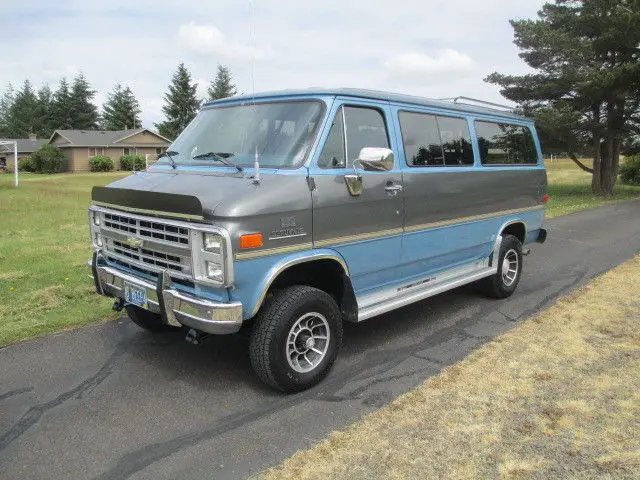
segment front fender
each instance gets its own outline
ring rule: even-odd
[[[278,275],[290,267],[301,263],[324,259],[334,260],[343,268],[345,275],[349,275],[348,267],[343,257],[333,249],[314,249],[294,253],[290,253],[234,262],[235,286],[230,295],[232,301],[240,301],[243,306],[243,316],[245,321],[255,316],[260,308],[271,285]]]

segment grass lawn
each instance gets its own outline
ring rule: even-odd
[[[633,199],[640,198],[640,187],[617,184],[614,197],[608,199],[591,194],[591,174],[580,170],[570,159],[561,159],[546,163],[548,176],[550,200],[548,204],[547,219],[581,210]],[[591,161],[584,161],[586,165],[591,166]]]
[[[88,231],[87,210],[92,186],[106,184],[125,175],[121,172],[112,173],[40,175],[20,174],[20,186],[16,189],[13,185],[13,175],[0,174],[0,345],[42,334],[61,330],[98,320],[118,317],[110,310],[111,300],[96,295],[86,263],[91,253]]]
[[[87,218],[86,210],[90,200],[91,186],[106,184],[127,174],[123,172],[105,173],[45,175],[21,174],[21,185],[16,190],[13,186],[13,175],[0,173],[0,346],[39,335],[118,316],[110,310],[111,301],[94,294],[86,262],[90,257]],[[591,195],[589,189],[590,177],[568,160],[558,160],[548,164],[548,173],[550,188],[549,217],[632,198],[640,198],[640,187],[618,186],[615,198],[606,200]]]
[[[640,478],[640,298],[636,293],[640,280],[640,256],[597,279],[582,289],[562,299],[549,309],[473,353],[465,359],[379,410],[307,450],[300,451],[282,465],[263,474],[264,479],[350,479],[391,478],[395,479],[478,478],[565,478],[588,479],[613,478]]]

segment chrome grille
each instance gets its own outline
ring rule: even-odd
[[[127,234],[131,234],[143,239],[152,239],[183,246],[189,246],[189,232],[187,228],[168,224],[153,220],[143,220],[126,216],[124,215],[104,212],[102,216],[103,225],[107,228]]]
[[[137,216],[130,216],[116,212],[103,212],[101,214],[101,231],[103,238],[103,252],[110,261],[118,262],[151,275],[155,275],[159,272],[165,270],[173,277],[185,279],[191,279],[193,275],[189,231],[187,227],[164,222],[158,219],[154,219]],[[140,246],[126,242],[131,238],[142,241]]]

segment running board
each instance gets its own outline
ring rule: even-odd
[[[475,269],[471,272],[467,270],[464,274],[449,277],[437,282],[437,277],[428,278],[408,285],[394,288],[378,294],[370,295],[357,302],[363,306],[359,308],[357,321],[360,322],[410,304],[439,294],[466,284],[491,276],[497,272],[496,267],[484,264],[480,269]]]

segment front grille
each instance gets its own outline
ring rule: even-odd
[[[189,232],[187,228],[168,224],[152,220],[143,220],[119,214],[108,213],[104,213],[103,218],[104,226],[110,229],[124,233],[134,235],[140,238],[145,239],[145,238],[183,246],[189,246]]]
[[[113,212],[101,212],[101,228],[103,239],[103,252],[110,261],[120,263],[129,268],[154,276],[159,272],[165,270],[173,277],[185,279],[191,279],[193,275],[190,242],[189,229],[183,226],[163,222],[157,219],[150,219]],[[138,247],[130,245],[126,240],[132,238],[142,241],[142,245]]]

